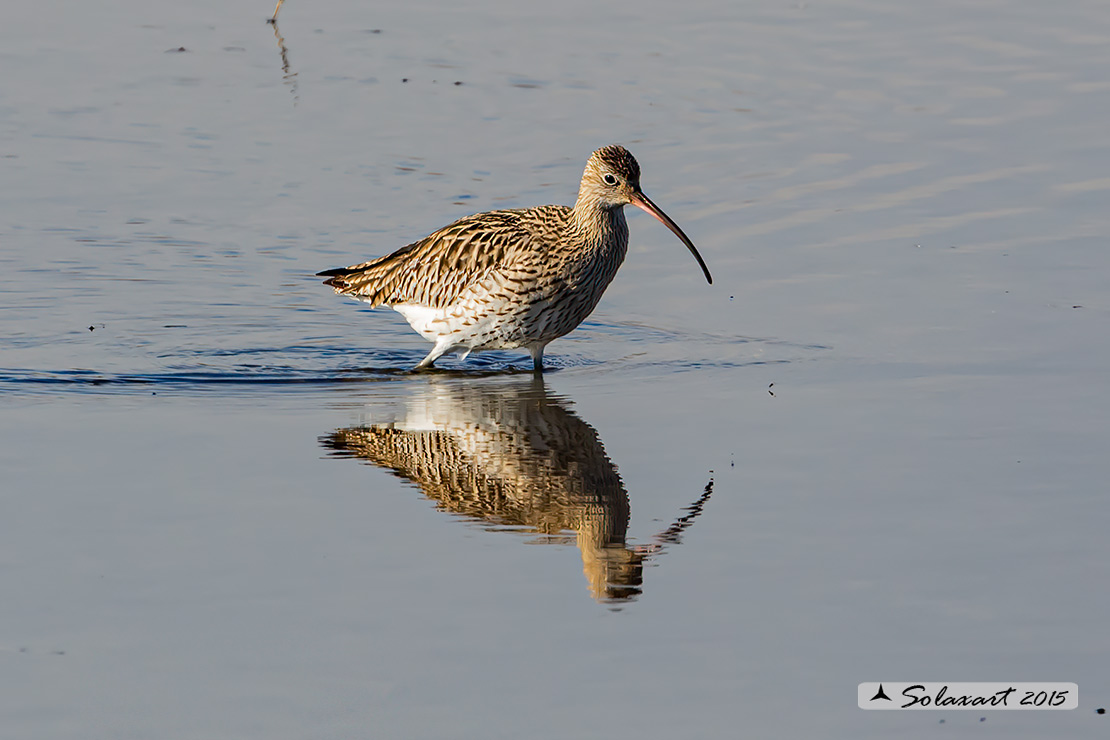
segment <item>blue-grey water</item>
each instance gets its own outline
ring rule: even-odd
[[[5,7],[0,44],[0,736],[18,738],[333,738],[1106,737],[1110,699],[1110,504],[1110,207],[1110,5],[1094,0],[730,2],[286,2],[277,27],[265,24],[272,2],[70,2]],[[589,322],[548,348],[549,373],[535,380],[523,352],[445,359],[441,373],[404,374],[430,347],[396,314],[337,299],[312,273],[387,253],[468,212],[572,200],[589,151],[616,141],[638,155],[644,189],[692,236],[716,277],[708,287],[686,249],[655,220],[630,212],[630,257]],[[1076,681],[1081,705],[1072,712],[864,712],[854,705],[857,683],[876,680]]]

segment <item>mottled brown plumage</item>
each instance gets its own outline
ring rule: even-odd
[[[699,515],[712,490],[712,482],[682,517],[642,546],[626,542],[630,518],[629,495],[596,430],[570,410],[563,399],[549,394],[540,375],[525,381],[492,384],[449,381],[433,377],[406,395],[404,407],[388,421],[338,429],[319,441],[336,456],[360,458],[412,482],[442,510],[481,522],[484,528],[547,535],[539,542],[570,542],[565,533],[573,532],[591,594],[600,601],[622,601],[640,594],[645,560],[680,542],[682,534]]]
[[[693,253],[710,284],[713,280],[695,247],[680,229],[640,191],[638,162],[623,146],[608,146],[594,152],[586,165],[575,207],[554,205],[487,212],[466,217],[420,240],[376,260],[317,273],[337,292],[377,306],[389,306],[402,313],[416,331],[436,345],[416,368],[428,367],[445,352],[496,349],[528,348],[537,371],[542,370],[543,349],[549,342],[572,331],[592,312],[627,254],[628,232],[622,206],[632,204],[644,209],[670,228]]]

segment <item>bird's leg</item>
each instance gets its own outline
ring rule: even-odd
[[[536,373],[543,373],[543,354],[545,346],[543,343],[529,348],[530,353],[533,360],[533,371]]]
[[[441,356],[446,353],[452,348],[453,344],[452,340],[447,337],[442,337],[436,343],[433,348],[423,360],[415,366],[414,371],[417,371],[432,367],[435,361]]]
[[[430,353],[413,368],[414,372],[419,371],[433,367],[435,362],[442,353],[433,349]]]

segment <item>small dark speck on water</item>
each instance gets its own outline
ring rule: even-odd
[[[453,83],[455,86],[459,86],[463,85],[463,83],[462,81],[456,81]]]
[[[91,324],[88,328],[89,331],[91,332],[95,330],[95,327],[92,325]]]
[[[402,83],[407,83],[409,80],[409,78],[402,78]]]
[[[981,717],[979,720],[979,722],[984,722],[986,721],[986,717]]]
[[[189,51],[183,46],[175,48],[167,49],[165,53],[184,53]]]
[[[774,397],[775,395],[771,388],[773,388],[774,384],[775,383],[771,383],[768,387],[768,391],[770,396]]]
[[[1106,713],[1106,709],[1102,707],[1100,707],[1095,710],[1097,714],[1103,715]]]
[[[1081,305],[1073,305],[1072,308],[1075,309],[1080,309],[1084,307]]]

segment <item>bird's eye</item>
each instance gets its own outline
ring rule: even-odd
[[[603,178],[604,182],[608,185],[612,186],[618,184],[618,180],[614,175],[610,174],[605,174]]]

